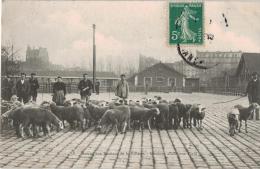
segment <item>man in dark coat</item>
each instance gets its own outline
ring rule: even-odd
[[[247,86],[246,93],[248,95],[248,99],[250,104],[254,102],[260,104],[260,83],[259,81],[257,72],[254,72],[252,75],[251,80],[249,81]]]
[[[249,104],[254,103],[258,103],[260,106],[260,83],[257,72],[254,72],[251,77],[251,79],[248,83],[246,91],[246,93],[248,96]],[[256,115],[258,119],[259,117],[259,110],[256,110]],[[253,119],[253,115],[254,117],[253,113],[250,117],[250,119]]]
[[[25,73],[21,73],[21,79],[17,81],[16,86],[16,90],[18,98],[18,101],[25,103],[27,103],[29,101],[30,95],[30,86],[29,81],[24,78],[26,78],[26,74]]]
[[[80,91],[81,100],[88,101],[90,96],[91,96],[91,91],[93,87],[93,86],[92,82],[88,79],[87,80],[88,74],[84,73],[86,74],[83,74],[83,79],[79,82],[78,87],[78,88]]]
[[[7,75],[6,78],[3,79],[1,87],[2,91],[1,89],[2,94],[1,95],[3,100],[11,101],[10,100],[13,93],[14,82],[12,81],[9,75]]]
[[[58,76],[57,78],[57,82],[54,83],[53,88],[53,98],[52,100],[58,105],[63,105],[63,104],[65,100],[66,90],[66,86],[64,82],[62,82],[62,77]]]
[[[36,102],[37,96],[37,89],[39,89],[39,86],[38,81],[35,77],[36,74],[35,73],[31,73],[31,78],[29,79],[30,87],[31,91],[30,89],[30,95],[32,99],[32,100]]]

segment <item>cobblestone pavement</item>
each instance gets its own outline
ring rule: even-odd
[[[236,96],[227,96],[193,93],[195,94],[172,93],[168,94],[164,93],[160,96],[167,99],[181,98],[184,103],[201,103],[207,106],[207,113],[204,122],[204,130],[191,129],[163,130],[153,130],[151,134],[147,129],[141,132],[136,130],[115,136],[115,131],[110,131],[106,134],[98,134],[91,128],[83,133],[79,131],[71,131],[67,129],[57,133],[52,133],[51,138],[45,137],[24,140],[16,138],[13,131],[4,131],[1,136],[0,159],[0,168],[13,168],[17,167],[24,168],[93,168],[99,169],[120,168],[130,168],[134,169],[139,168],[145,169],[156,168],[162,169],[195,168],[210,168],[214,169],[223,168],[244,168],[260,169],[260,121],[249,120],[248,125],[248,133],[245,133],[244,126],[242,132],[231,138],[228,134],[228,125],[226,115],[233,105],[238,104],[247,105],[247,99],[245,98],[236,101],[223,104],[212,104],[212,103],[236,98]],[[107,93],[92,97],[99,99],[106,99],[111,98]],[[140,94],[132,94],[132,98],[140,98],[144,96]],[[41,99],[49,99],[49,95],[43,95]],[[150,97],[159,93],[150,93]],[[77,95],[71,95],[68,97],[77,97]]]

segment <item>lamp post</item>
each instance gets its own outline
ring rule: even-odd
[[[96,76],[96,52],[95,37],[95,30],[96,26],[97,25],[93,24],[93,92],[95,92],[95,88]]]

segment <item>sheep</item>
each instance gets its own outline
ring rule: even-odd
[[[179,125],[179,112],[178,105],[173,103],[174,104],[169,104],[169,127],[174,127],[172,128],[177,129]],[[172,123],[172,120],[174,120],[174,123]]]
[[[86,106],[82,106],[82,107],[84,111],[84,117],[86,121],[85,124],[85,128],[89,128],[91,125],[91,121],[95,121],[94,120],[89,111],[87,107]]]
[[[235,108],[231,110],[232,111],[228,113],[227,116],[228,121],[229,125],[229,132],[230,136],[235,136],[233,135],[237,132],[235,131],[238,130],[238,122],[239,110],[236,108]]]
[[[168,129],[169,124],[168,126],[169,112],[169,105],[165,103],[160,103],[158,104],[154,102],[155,103],[151,104],[144,103],[143,106],[150,109],[153,108],[158,108],[160,112],[160,114],[159,115],[155,117],[155,123],[156,127],[161,129],[165,128],[163,129]]]
[[[109,107],[105,107],[96,105],[91,103],[88,103],[87,106],[87,108],[90,114],[91,118],[94,122],[96,125],[98,122],[106,111],[110,108]]]
[[[30,124],[34,125],[33,126],[33,130],[35,136],[36,129],[36,125],[39,125],[43,127],[44,135],[49,134],[49,132],[47,128],[47,125],[52,124],[56,125],[58,130],[63,128],[62,122],[49,110],[37,105],[26,105],[24,106],[15,108],[3,114],[3,117],[13,119],[14,123],[14,128],[15,126],[17,136],[20,137],[24,138],[24,129],[28,129]],[[21,124],[21,132],[19,131],[20,127]]]
[[[183,119],[183,128],[186,128],[191,127],[190,120],[190,113],[189,109],[193,106],[190,104],[185,104],[178,102],[174,103],[178,106],[179,113],[178,114],[178,127],[180,126],[181,118]]]
[[[138,106],[130,106],[131,116],[131,120],[139,120],[140,126],[139,130],[141,131],[141,127],[143,127],[144,122],[147,122],[148,128],[151,133],[150,121],[153,117],[157,115],[157,117],[160,113],[159,109],[157,108],[153,108],[149,109],[144,107]]]
[[[65,119],[70,125],[71,129],[74,129],[74,121],[80,122],[80,125],[82,132],[85,131],[84,118],[84,112],[83,108],[79,105],[69,106],[70,107],[61,106],[57,106],[53,101],[50,105],[50,108],[53,113],[62,120],[64,121]],[[63,123],[64,125],[64,122]]]
[[[193,125],[196,127],[198,124],[198,129],[202,129],[202,120],[203,120],[205,116],[205,112],[206,108],[203,105],[199,104],[193,104],[189,110],[188,114],[189,112],[190,114],[190,128],[192,128],[191,122],[193,118]]]
[[[106,111],[99,122],[98,127],[98,128],[101,131],[104,126],[108,126],[106,125],[112,124],[112,128],[114,128],[115,126],[116,132],[116,136],[118,133],[118,125],[123,125],[123,130],[122,128],[121,133],[125,133],[126,132],[127,122],[129,125],[130,119],[130,108],[127,106],[118,106],[114,109],[110,109]]]
[[[256,103],[253,103],[248,106],[250,107],[247,107],[247,108],[240,105],[233,106],[239,110],[239,121],[240,123],[239,128],[239,132],[241,132],[242,121],[245,121],[245,132],[248,133],[247,128],[247,121],[252,113],[260,106]]]

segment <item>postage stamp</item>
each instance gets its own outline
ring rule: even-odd
[[[202,45],[203,43],[204,30],[203,23],[203,2],[170,2],[169,5],[169,44],[183,44]]]

